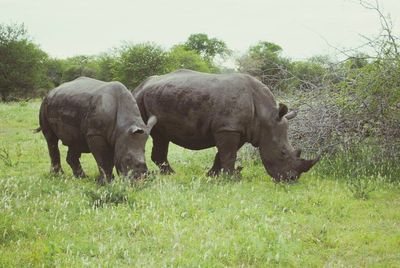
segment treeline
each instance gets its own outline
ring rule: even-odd
[[[0,93],[2,101],[24,99],[43,95],[50,89],[81,76],[91,77],[106,81],[117,80],[122,82],[129,88],[134,89],[138,84],[151,75],[159,75],[183,68],[211,73],[232,72],[237,71],[250,74],[258,78],[275,92],[288,92],[314,90],[323,87],[327,81],[338,84],[345,80],[342,74],[351,69],[359,69],[369,64],[368,59],[350,58],[340,64],[336,64],[335,70],[332,71],[333,62],[327,57],[316,57],[301,61],[294,61],[282,56],[282,49],[279,45],[265,41],[261,41],[253,45],[242,55],[236,58],[236,69],[227,69],[216,64],[216,59],[223,60],[232,55],[232,51],[228,48],[225,42],[216,38],[211,38],[202,33],[190,35],[186,41],[166,49],[154,43],[147,43],[135,44],[127,43],[99,55],[80,55],[64,59],[52,58],[36,44],[31,40],[24,25],[8,25],[0,24],[0,65],[1,69],[0,86]]]
[[[0,24],[0,92],[2,101],[7,101],[28,98],[42,95],[50,89],[55,87],[66,81],[70,81],[80,76],[85,76],[107,81],[116,80],[120,81],[132,89],[149,76],[166,73],[183,68],[212,73],[217,73],[222,70],[213,62],[216,57],[222,58],[229,56],[231,52],[223,41],[215,38],[210,38],[205,34],[192,34],[183,44],[177,44],[167,50],[154,43],[148,43],[134,44],[126,43],[108,52],[93,56],[81,55],[64,59],[52,58],[36,44],[31,40],[24,25],[10,25]]]

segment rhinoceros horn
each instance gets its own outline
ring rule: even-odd
[[[297,112],[295,111],[291,111],[285,115],[286,119],[289,120],[290,120],[297,116]]]
[[[314,159],[310,160],[301,159],[301,163],[299,169],[300,172],[306,172],[312,168],[321,158],[321,154]]]

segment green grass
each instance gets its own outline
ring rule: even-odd
[[[65,267],[129,267],[136,266],[153,267],[168,266],[201,267],[247,266],[262,267],[278,266],[287,267],[319,267],[323,266],[344,267],[355,266],[400,267],[400,186],[382,175],[364,176],[354,179],[349,171],[352,167],[347,164],[345,171],[341,172],[343,160],[323,160],[315,169],[303,175],[298,184],[274,184],[258,161],[251,159],[246,151],[240,152],[240,164],[244,167],[241,177],[230,177],[209,178],[204,175],[212,163],[215,150],[191,151],[172,145],[170,149],[170,161],[176,171],[175,175],[166,176],[154,175],[144,181],[132,183],[117,178],[114,183],[104,186],[98,186],[95,181],[97,169],[91,154],[84,155],[82,160],[83,166],[90,178],[82,180],[74,179],[68,165],[63,161],[64,175],[52,177],[48,173],[50,165],[46,145],[42,134],[33,134],[31,130],[38,126],[39,102],[0,104],[0,213],[0,267],[60,266]],[[149,169],[157,171],[149,157],[151,141],[146,151]],[[66,155],[65,147],[60,146],[63,160]],[[394,176],[399,172],[393,166]]]

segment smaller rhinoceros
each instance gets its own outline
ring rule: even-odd
[[[112,180],[112,171],[115,164],[118,174],[135,178],[147,172],[144,153],[145,149],[145,144],[151,129],[156,124],[156,117],[151,117],[146,125],[142,119],[136,101],[124,85],[119,82],[105,82],[85,77],[81,77],[69,82],[65,83],[50,91],[41,104],[39,117],[40,127],[38,131],[42,130],[48,145],[48,149],[51,160],[51,172],[57,173],[62,171],[60,161],[60,154],[57,141],[61,140],[64,145],[68,146],[67,162],[71,167],[75,177],[86,177],[79,160],[81,153],[92,153],[97,163],[100,173],[98,181],[101,184]]]

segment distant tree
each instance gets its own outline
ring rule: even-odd
[[[176,45],[169,51],[168,64],[168,71],[173,71],[179,69],[187,69],[194,70],[202,72],[211,72],[210,68],[209,63],[204,60],[197,52],[191,50],[187,50],[184,46],[180,45]]]
[[[296,61],[291,63],[290,70],[291,74],[293,77],[290,82],[290,86],[292,89],[307,90],[316,89],[321,88],[330,77],[326,68],[321,64],[317,62],[314,62],[310,60],[304,61]]]
[[[249,51],[251,55],[262,56],[269,55],[273,55],[277,56],[282,52],[282,48],[278,45],[272,42],[260,41],[255,45],[251,47],[250,47]]]
[[[98,67],[97,79],[104,81],[110,81],[115,80],[115,70],[117,62],[117,58],[118,57],[113,54],[109,53],[104,53],[99,56],[96,59]]]
[[[48,58],[46,62],[45,63],[46,68],[47,84],[47,88],[49,88],[56,87],[62,83],[63,74],[65,67],[64,61],[59,59],[53,58]]]
[[[227,46],[225,42],[216,38],[209,38],[207,34],[201,33],[196,33],[198,34],[193,34],[189,36],[187,40],[184,44],[185,50],[191,50],[195,51],[205,60],[211,63],[217,55],[218,56],[225,57],[230,55],[231,53]]]
[[[369,64],[369,60],[371,57],[364,53],[356,53],[356,54],[348,58],[344,63],[345,64],[347,68],[354,69],[358,69],[363,67]]]
[[[45,67],[44,63],[47,58],[47,54],[40,49],[37,45],[32,42],[28,36],[27,31],[24,25],[11,24],[11,25],[0,24],[0,93],[2,101],[6,101],[9,100],[10,96],[17,97],[24,97],[32,95],[44,80],[45,74]]]
[[[78,56],[71,57],[64,60],[63,61],[64,68],[62,77],[62,81],[65,82],[73,80],[81,76],[96,78],[98,74],[99,69],[98,64],[95,57],[93,56],[80,55]]]
[[[269,42],[262,41],[253,46],[249,48],[248,52],[237,60],[240,72],[248,73],[260,79],[264,83],[273,89],[284,89],[285,85],[284,80],[288,75],[288,71],[290,67],[290,61],[287,59],[281,56],[282,49],[279,45]]]
[[[119,56],[115,66],[115,78],[123,83],[131,89],[133,89],[149,76],[166,73],[168,70],[168,53],[159,46],[153,43],[144,43],[140,44],[127,44],[119,49],[120,56]]]

